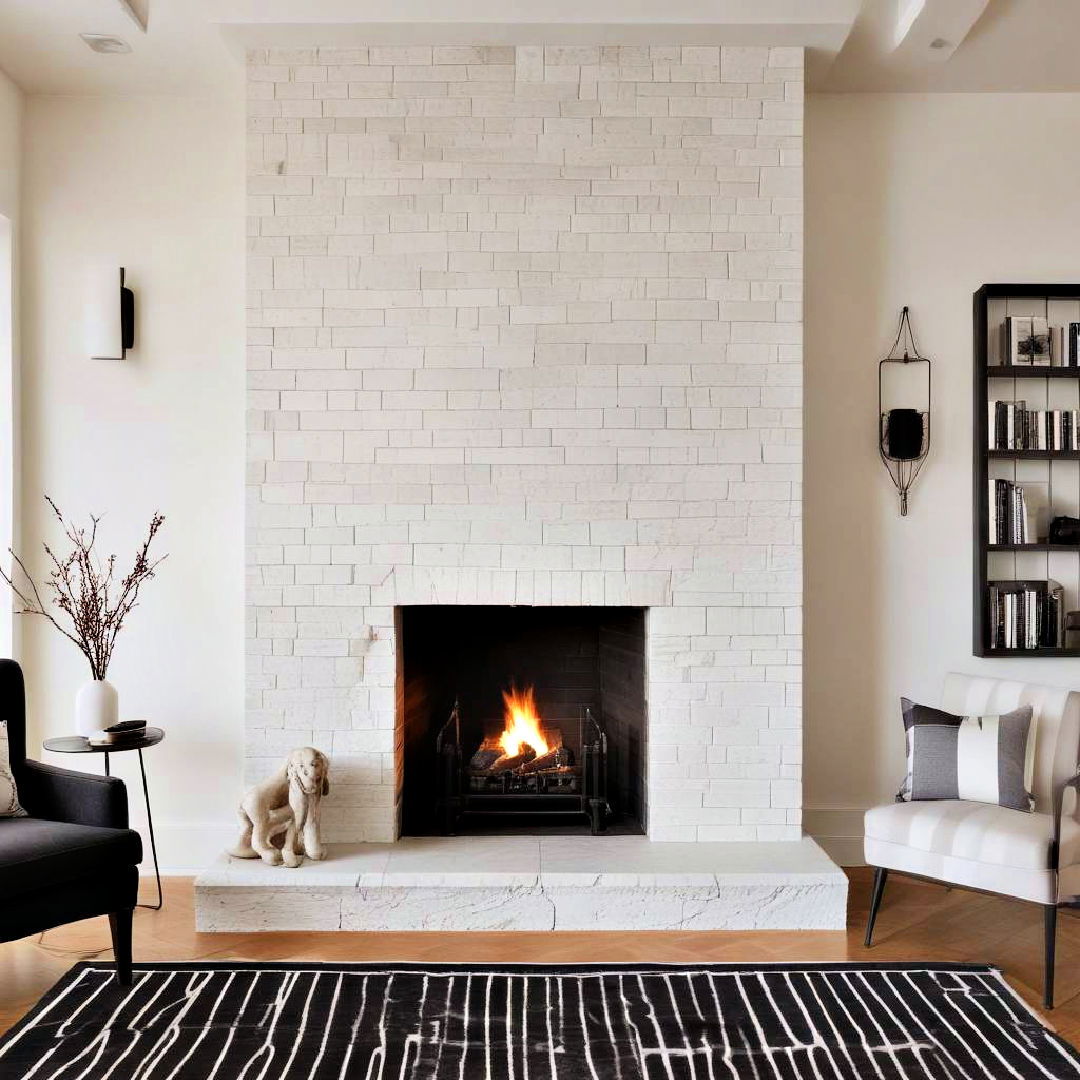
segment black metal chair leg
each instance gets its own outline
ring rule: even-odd
[[[1044,935],[1045,941],[1044,964],[1044,1007],[1048,1010],[1054,1008],[1054,992],[1057,906],[1053,904],[1044,905]]]
[[[865,947],[870,947],[874,926],[888,875],[888,869],[877,867],[874,871],[871,900],[864,943]]]
[[[110,913],[109,917],[116,970],[116,977],[119,985],[126,988],[132,986],[132,935],[133,909],[128,909],[118,912]]]

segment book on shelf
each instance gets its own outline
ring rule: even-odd
[[[1080,412],[1076,409],[1028,409],[1026,400],[990,400],[988,404],[988,448],[992,450],[1019,450],[1074,451],[1080,450]]]
[[[1042,485],[1038,483],[1023,485],[1002,478],[989,478],[988,518],[988,540],[991,545],[1017,545],[1038,543],[1048,532],[1049,510]]]
[[[1051,366],[1052,339],[1046,317],[1037,316],[1007,316],[1002,324],[1001,347],[1003,362],[1010,365]]]
[[[1034,366],[1051,366],[1052,354],[1051,356],[1052,346],[1047,319],[1043,317],[1031,317],[1031,335],[1027,342],[1022,344],[1026,345],[1030,363]]]
[[[1050,327],[1051,343],[1050,360],[1051,366],[1077,368],[1080,364],[1080,322],[1071,322],[1061,326]]]
[[[1026,317],[1008,316],[1003,321],[1001,329],[1001,354],[1003,363],[1010,366],[1015,366],[1025,361],[1021,361],[1021,342],[1030,336],[1031,328],[1030,318]]]
[[[1052,579],[1036,580],[996,580],[988,583],[988,606],[990,647],[996,649],[1021,649],[1060,648],[1064,646],[1065,607],[1063,589],[1060,583]]]

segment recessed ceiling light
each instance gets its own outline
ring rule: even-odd
[[[937,50],[943,49],[949,46],[950,42],[943,38],[939,37],[932,40],[929,44],[930,48]]]
[[[118,36],[86,33],[81,33],[80,38],[95,52],[107,54],[122,54],[132,52],[131,46],[123,39]]]

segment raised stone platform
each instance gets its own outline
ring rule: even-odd
[[[196,880],[196,927],[203,932],[240,932],[282,930],[433,931],[517,930],[660,930],[845,929],[848,879],[813,841],[754,843],[660,843],[638,836],[536,836],[404,838],[395,844],[331,845],[329,859],[293,870],[223,856]]]

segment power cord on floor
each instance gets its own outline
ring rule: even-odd
[[[87,952],[82,950],[66,949],[46,944],[44,938],[47,931],[42,931],[34,942],[34,946],[47,954],[65,959],[86,960],[96,959],[105,954],[112,952],[111,945]]]

